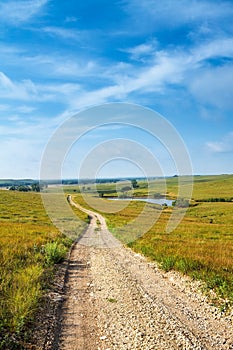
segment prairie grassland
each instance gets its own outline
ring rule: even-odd
[[[229,175],[220,176],[194,176],[194,185],[191,205],[188,209],[183,220],[173,232],[166,234],[166,226],[173,209],[169,207],[163,209],[159,206],[153,204],[147,205],[147,210],[144,214],[144,220],[134,222],[143,210],[145,203],[140,202],[110,201],[106,199],[99,199],[102,204],[98,205],[98,198],[93,199],[93,210],[104,209],[99,211],[106,217],[109,229],[120,239],[134,250],[141,253],[158,262],[166,271],[174,269],[205,282],[206,291],[215,291],[210,295],[216,295],[215,303],[220,303],[223,308],[233,304],[233,202],[209,202],[209,198],[223,198],[229,200],[233,197],[233,176]],[[168,178],[167,183],[167,196],[174,198],[177,192],[178,178]],[[140,237],[140,232],[145,232],[144,224],[157,218],[157,222]],[[153,180],[152,187],[155,193],[160,192],[161,187],[159,181]],[[75,200],[84,206],[88,206],[80,194],[76,194]],[[138,194],[146,193],[146,188],[135,190]]]
[[[144,236],[129,245],[136,251],[141,252],[152,259],[158,261],[165,270],[176,269],[195,278],[200,279],[206,282],[206,286],[210,289],[214,289],[218,296],[229,301],[229,303],[233,303],[233,232],[232,212],[233,208],[231,203],[212,203],[208,205],[215,207],[210,209],[205,203],[197,207],[190,208],[182,222],[179,225],[172,233],[166,233],[165,229],[168,218],[168,213],[169,209],[165,209],[157,223]],[[218,218],[223,217],[222,221]],[[226,219],[229,218],[229,223]]]
[[[17,344],[10,344],[11,335],[15,334],[19,336],[25,333],[25,325],[32,315],[38,304],[39,299],[45,291],[48,282],[47,279],[51,274],[53,269],[52,265],[64,259],[72,241],[60,233],[56,227],[51,222],[47,215],[42,203],[40,193],[7,191],[2,190],[0,192],[0,335],[0,349],[13,348]]]

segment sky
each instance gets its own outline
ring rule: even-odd
[[[50,140],[59,128],[75,114],[80,122],[80,130],[94,118],[95,106],[114,103],[136,104],[157,112],[176,129],[189,153],[194,174],[212,174],[233,173],[233,0],[87,0],[83,1],[33,0],[5,0],[0,3],[0,178],[39,178],[43,155]],[[89,131],[68,148],[62,171],[62,177],[76,177],[82,163],[93,149],[101,147],[101,152],[105,153],[104,162],[95,172],[99,177],[130,176],[144,174],[143,166],[130,158],[133,149],[140,153],[132,143],[143,146],[153,153],[159,163],[158,174],[170,175],[178,173],[172,150],[166,151],[163,145],[142,130],[124,125],[102,127],[102,115],[97,113],[100,128]],[[131,140],[128,148],[120,141],[113,146],[120,149],[112,155],[107,141],[114,138],[121,140]],[[116,122],[116,114],[108,115],[108,123]],[[137,120],[145,118],[143,114],[135,116],[135,124]],[[83,113],[83,120],[79,114],[91,108],[90,113]],[[151,125],[155,122],[151,115]],[[123,113],[120,120],[124,122]]]

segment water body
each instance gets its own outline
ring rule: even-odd
[[[165,198],[158,198],[160,199],[152,198],[138,197],[130,198],[126,198],[112,197],[107,199],[112,200],[121,200],[126,201],[124,200],[131,201],[140,201],[147,202],[149,203],[162,205],[167,204],[167,206],[172,206],[172,204],[173,200],[169,200]]]

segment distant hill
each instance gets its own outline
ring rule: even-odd
[[[29,186],[33,184],[34,182],[35,184],[35,180],[31,179],[0,179],[0,187],[18,186],[22,186],[21,185],[25,186]]]

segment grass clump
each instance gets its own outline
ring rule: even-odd
[[[56,264],[62,262],[66,256],[67,250],[67,249],[64,245],[64,244],[56,242],[49,242],[51,243],[47,243],[44,248],[45,260],[46,264],[50,266],[54,264]]]
[[[162,260],[160,264],[161,268],[167,272],[173,269],[174,269],[176,261],[175,257],[171,256],[167,256],[169,257],[164,257],[164,258],[160,260]]]

